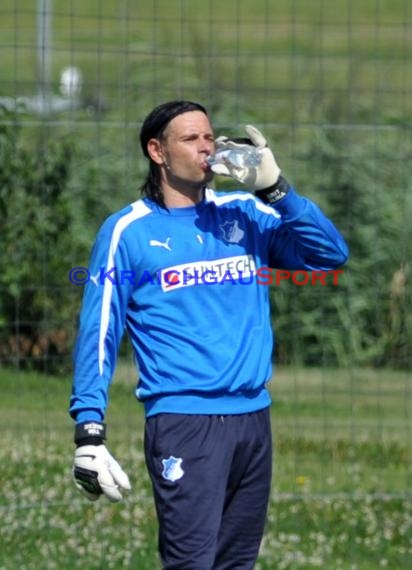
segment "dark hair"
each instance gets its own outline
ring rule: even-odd
[[[164,207],[164,199],[160,184],[160,171],[159,167],[150,157],[147,149],[147,145],[150,139],[155,138],[160,139],[167,126],[172,119],[181,114],[192,111],[200,111],[207,115],[206,109],[201,105],[192,101],[178,100],[161,104],[151,111],[144,121],[140,133],[140,142],[143,153],[149,160],[149,171],[145,181],[141,187],[141,192],[155,202]]]

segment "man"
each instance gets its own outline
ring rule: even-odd
[[[209,167],[208,157],[215,152],[214,134],[205,108],[191,101],[174,101],[156,107],[143,122],[140,138],[143,152],[149,160],[149,173],[142,190],[146,196],[108,218],[98,233],[90,261],[91,280],[86,287],[75,354],[75,370],[70,412],[76,422],[74,475],[77,486],[93,501],[103,494],[113,501],[121,500],[123,490],[131,487],[127,476],[105,447],[105,415],[109,388],[123,331],[127,330],[140,369],[136,395],[146,408],[145,449],[147,467],[152,481],[159,524],[159,550],[164,570],[253,569],[263,534],[271,483],[272,448],[269,412],[270,398],[266,385],[271,377],[272,338],[268,289],[255,279],[259,267],[330,271],[346,262],[348,249],[341,235],[315,204],[301,196],[286,182],[262,134],[254,126],[245,127],[250,138],[232,141],[223,136],[216,142],[220,150],[259,148],[261,162],[254,167],[236,167],[227,162]],[[219,174],[235,177],[248,191],[218,193],[209,187],[214,174],[212,168]]]

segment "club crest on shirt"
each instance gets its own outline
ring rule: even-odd
[[[231,243],[239,243],[243,237],[245,232],[240,228],[238,220],[234,220],[232,221],[227,221],[223,224],[219,226],[221,233],[222,237],[226,242]]]
[[[174,456],[170,456],[168,459],[162,459],[163,469],[162,475],[164,479],[165,479],[173,482],[182,478],[185,473],[181,467],[183,460],[182,458],[175,458]]]

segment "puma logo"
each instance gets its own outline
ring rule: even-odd
[[[151,246],[155,246],[162,247],[169,251],[172,251],[170,245],[169,246],[170,238],[171,237],[168,237],[165,242],[162,242],[157,240],[153,240],[153,239],[149,241],[149,245]]]

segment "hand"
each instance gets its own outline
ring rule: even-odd
[[[122,469],[117,461],[110,454],[105,445],[85,445],[76,448],[74,460],[73,473],[75,483],[77,488],[91,501],[96,501],[103,493],[112,502],[119,502],[122,498],[121,490],[130,490],[131,488],[128,476]]]
[[[276,184],[279,178],[280,171],[273,154],[267,145],[267,141],[261,132],[255,127],[251,125],[246,125],[245,129],[251,141],[242,138],[240,143],[228,138],[223,136],[216,139],[216,151],[233,149],[246,148],[253,146],[259,149],[261,153],[261,161],[257,166],[249,167],[239,167],[232,165],[228,160],[223,164],[212,164],[211,168],[216,174],[224,176],[229,176],[247,186],[252,191],[266,189]]]

